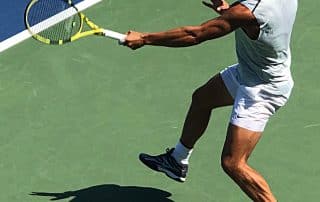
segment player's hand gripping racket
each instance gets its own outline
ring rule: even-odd
[[[71,0],[32,0],[27,7],[25,15],[25,22],[27,28],[34,38],[41,42],[48,44],[57,44],[59,45],[74,41],[87,36],[96,35],[106,36],[107,37],[118,40],[121,44],[125,41],[126,35],[120,33],[105,29],[101,28],[88,19],[85,15],[78,10]],[[84,28],[86,24],[87,29]]]

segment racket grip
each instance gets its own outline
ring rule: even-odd
[[[103,31],[104,35],[104,36],[114,39],[118,40],[120,44],[123,44],[124,43],[127,36],[127,35],[119,33],[114,31],[104,29],[106,30]]]

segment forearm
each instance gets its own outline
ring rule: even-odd
[[[145,45],[163,46],[170,47],[183,47],[196,45],[205,41],[212,39],[217,38],[226,34],[227,32],[227,28],[219,23],[219,20],[215,20],[215,22],[211,21],[198,26],[187,26],[178,28],[163,32],[150,33],[146,33],[141,36],[143,40]]]
[[[185,47],[195,45],[201,43],[201,42],[198,37],[197,34],[199,28],[197,27],[193,27],[190,26],[186,27],[182,27],[162,32],[148,33],[144,33],[142,36],[145,45],[163,46],[170,47]]]

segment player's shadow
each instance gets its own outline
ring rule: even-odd
[[[174,202],[170,199],[171,193],[159,189],[147,187],[127,186],[122,186],[111,184],[105,184],[103,185],[98,185],[78,190],[74,191],[69,191],[61,193],[32,192],[31,195],[38,196],[42,196],[51,197],[50,199],[51,201],[66,199],[70,198],[69,202]]]

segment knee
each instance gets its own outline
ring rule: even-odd
[[[239,175],[241,175],[242,170],[244,169],[245,163],[234,159],[232,157],[228,157],[222,156],[221,161],[221,165],[226,174],[228,174],[230,177],[235,178]]]
[[[193,92],[192,97],[192,106],[197,108],[206,109],[212,109],[214,108],[208,99],[208,96],[206,90],[205,91],[204,87],[200,87]]]
[[[204,96],[203,95],[202,87],[201,87],[197,89],[193,92],[192,97],[192,101],[196,103],[201,102],[201,100],[202,100]]]

